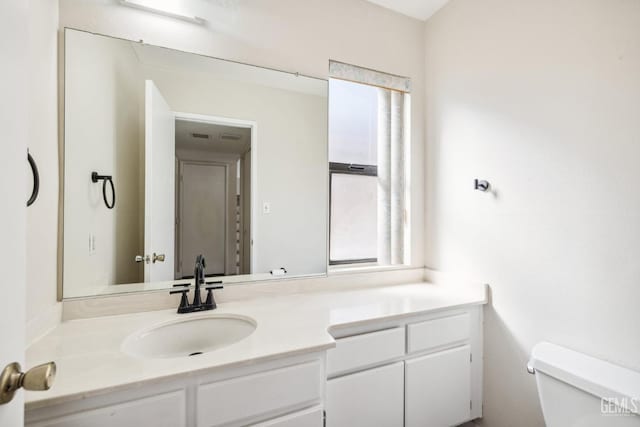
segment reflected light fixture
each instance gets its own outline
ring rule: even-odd
[[[144,0],[119,0],[120,4],[126,6],[137,9],[170,17],[182,20],[201,25],[205,25],[206,20],[197,16],[187,14],[175,6],[167,5],[167,2]]]

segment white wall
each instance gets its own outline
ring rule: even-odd
[[[95,0],[60,0],[60,25],[73,27],[134,40],[142,39],[147,43],[229,59],[326,78],[330,58],[412,78],[414,93],[422,93],[424,77],[423,23],[376,6],[362,0],[260,0],[249,2],[212,2],[201,0],[184,1],[185,6],[210,22],[204,27],[120,6],[115,2]],[[412,223],[413,239],[412,246],[412,266],[423,266],[423,117],[422,96],[414,96],[412,100]]]
[[[484,0],[454,0],[429,20],[426,27],[427,123],[428,128],[426,257],[427,265],[437,270],[463,272],[492,284],[492,302],[485,312],[485,367],[484,424],[488,426],[543,426],[533,375],[526,374],[525,364],[532,346],[540,340],[548,340],[640,371],[639,309],[640,293],[640,193],[635,186],[640,180],[640,2],[630,0]],[[492,195],[472,190],[473,178],[489,179],[496,192]]]
[[[58,81],[57,77],[58,55],[57,42],[58,0],[30,0],[29,5],[28,42],[24,46],[29,61],[27,102],[29,107],[29,124],[23,131],[28,134],[28,147],[38,166],[40,177],[40,191],[37,201],[27,209],[27,242],[26,246],[28,265],[26,279],[27,305],[26,312],[28,341],[44,332],[60,319],[60,308],[56,301],[57,295],[57,277],[58,271],[57,248],[59,168],[58,159]],[[29,175],[28,180],[30,187],[33,181]]]
[[[66,35],[68,51],[65,64],[65,113],[74,120],[65,120],[65,150],[64,269],[65,297],[93,294],[112,283],[137,283],[143,280],[142,264],[135,263],[134,258],[143,251],[139,246],[142,224],[138,202],[140,195],[139,172],[142,162],[139,114],[143,90],[141,72],[133,49],[127,44],[105,38],[97,38],[85,33],[69,31]],[[108,209],[103,201],[102,181],[94,184],[91,180],[92,170],[102,175],[112,175],[116,192],[115,209]],[[95,253],[89,251],[89,235],[95,236]],[[107,184],[107,196],[110,201],[111,189]]]

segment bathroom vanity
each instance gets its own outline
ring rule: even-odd
[[[394,426],[455,425],[482,416],[482,306],[486,301],[485,289],[463,290],[424,283],[330,292],[313,292],[222,303],[215,312],[180,315],[168,310],[67,321],[32,346],[27,354],[29,364],[54,359],[58,365],[59,374],[54,387],[47,393],[27,393],[26,420],[28,426],[246,426]],[[252,322],[256,330],[239,341],[195,355],[148,352],[144,354],[130,346],[132,340],[148,336],[159,327],[215,319]],[[168,332],[164,341],[173,339]]]

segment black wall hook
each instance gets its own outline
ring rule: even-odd
[[[91,175],[91,179],[93,183],[97,183],[99,180],[103,180],[102,190],[104,203],[108,209],[113,209],[114,205],[115,207],[116,196],[114,184],[111,175],[99,175],[97,172],[93,171]],[[106,185],[108,181],[111,187],[112,199],[110,204],[107,199],[106,190]]]
[[[488,181],[475,179],[474,184],[474,189],[477,190],[484,192],[488,191],[490,188],[490,184]]]

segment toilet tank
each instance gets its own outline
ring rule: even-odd
[[[547,427],[640,427],[640,373],[610,363],[554,344],[543,342],[533,348],[528,366],[529,372],[535,374],[540,401]]]

